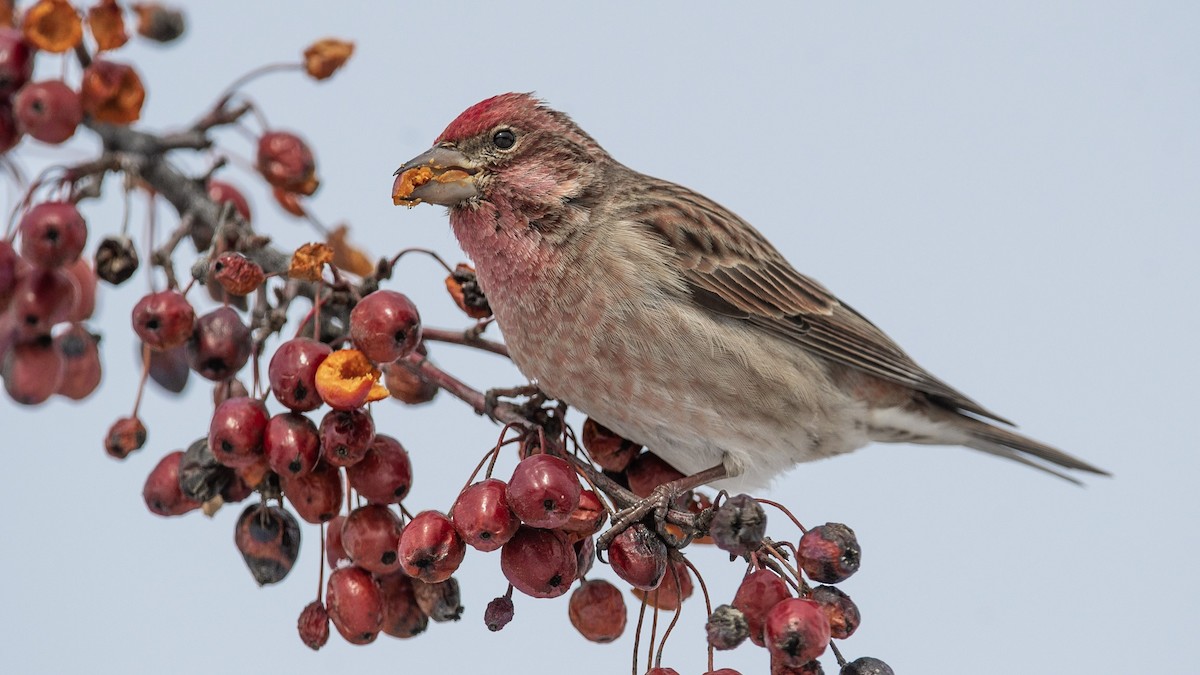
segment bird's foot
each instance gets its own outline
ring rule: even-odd
[[[649,526],[672,548],[683,548],[696,536],[703,533],[695,527],[683,528],[683,537],[679,537],[668,527],[670,514],[679,497],[697,487],[728,476],[724,465],[718,466],[660,485],[649,495],[615,514],[612,519],[612,526],[598,537],[595,548],[599,551],[607,550],[613,540],[632,525],[650,517]],[[680,519],[686,520],[685,524],[694,525],[697,517],[693,514],[680,512]]]
[[[493,388],[486,391],[484,395],[484,413],[494,421],[498,421],[494,415],[501,398],[529,397],[528,403],[532,404],[536,401],[538,408],[546,400],[545,396],[540,390],[536,381],[528,384],[505,388]]]

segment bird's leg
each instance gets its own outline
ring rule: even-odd
[[[613,516],[612,526],[596,540],[596,550],[607,550],[612,541],[625,530],[652,513],[656,530],[661,530],[669,508],[680,494],[714,481],[729,477],[728,472],[723,463],[692,475],[683,477],[658,486],[649,496],[620,511]]]
[[[540,390],[536,381],[528,384],[505,388],[493,388],[486,391],[484,395],[484,413],[495,421],[495,409],[499,402],[500,397],[512,398],[522,396],[534,397],[541,394]]]

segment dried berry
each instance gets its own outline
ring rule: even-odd
[[[825,613],[830,625],[831,637],[839,639],[846,639],[854,633],[861,621],[861,616],[857,606],[850,597],[839,589],[831,586],[822,585],[813,589],[810,598],[819,604]]]
[[[709,530],[716,545],[723,550],[737,556],[745,556],[755,551],[760,547],[766,532],[766,515],[761,505],[753,498],[743,493],[725,500],[715,512]]]
[[[95,256],[95,268],[97,276],[112,285],[118,285],[130,278],[139,267],[139,259],[135,248],[131,239],[123,235],[106,236],[98,246]]]
[[[458,582],[453,576],[444,581],[435,583],[427,583],[413,579],[413,588],[416,601],[422,612],[435,622],[447,622],[460,620],[463,610],[461,603],[461,594]]]
[[[493,598],[487,606],[484,613],[484,618],[485,624],[491,632],[496,632],[504,628],[514,618],[514,606],[511,598],[504,596]]]
[[[706,629],[708,644],[718,650],[727,650],[737,648],[749,635],[749,627],[745,615],[738,609],[730,605],[719,605],[711,614],[706,624]]]
[[[235,529],[235,542],[254,578],[260,586],[279,582],[289,573],[297,558],[300,544],[300,529],[295,517],[283,508],[256,503],[246,508],[240,516]]]
[[[144,446],[147,436],[147,432],[142,422],[136,417],[124,417],[117,420],[110,428],[105,439],[105,450],[111,456],[118,459],[124,459],[132,452]]]
[[[621,636],[626,625],[627,613],[622,593],[617,587],[606,581],[598,579],[584,581],[572,594],[568,606],[570,622],[588,640],[599,643],[612,642]]]
[[[318,650],[326,644],[330,634],[328,614],[321,600],[316,600],[305,607],[298,618],[297,627],[301,640],[308,646],[314,650]]]
[[[799,565],[808,577],[814,581],[827,584],[840,582],[851,576],[858,570],[861,560],[861,551],[853,530],[841,523],[827,523],[807,531],[800,539],[797,552]]]

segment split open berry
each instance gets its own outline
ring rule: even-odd
[[[393,637],[402,638],[409,638],[423,633],[428,626],[429,618],[421,609],[417,602],[414,589],[417,582],[401,571],[393,574],[377,576],[377,582],[382,592],[384,609],[383,624],[382,631]]]
[[[608,514],[603,504],[592,489],[583,489],[580,494],[579,504],[571,514],[567,522],[558,529],[571,534],[572,541],[577,541],[588,538],[597,533],[606,521]]]
[[[259,139],[256,165],[261,175],[273,186],[292,192],[309,195],[315,192],[319,184],[316,174],[315,160],[312,152],[304,141],[292,133],[275,131],[266,133]]]
[[[786,584],[780,576],[767,569],[759,569],[747,575],[740,584],[731,604],[743,613],[748,624],[750,640],[759,646],[764,646],[762,630],[767,614],[775,605],[792,596]]]
[[[302,611],[298,619],[297,626],[298,632],[302,641],[313,650],[318,650],[326,644],[330,635],[329,617],[323,603],[319,600],[315,600],[307,605]]]
[[[4,356],[0,370],[0,376],[4,381],[5,390],[13,401],[23,405],[37,405],[46,401],[54,394],[62,380],[63,372],[62,357],[47,337],[30,342],[14,344]]]
[[[528,526],[548,529],[557,528],[567,523],[579,503],[581,488],[578,478],[568,463],[561,458],[545,454],[540,454],[525,458],[516,466],[508,486],[508,503],[513,512]]]
[[[326,593],[327,612],[332,622],[344,639],[353,644],[367,644],[374,641],[383,626],[384,616],[383,594],[374,577],[366,570],[356,565],[334,570],[328,578]]]
[[[413,579],[413,589],[416,601],[422,612],[435,622],[459,621],[464,609],[461,603],[461,593],[458,581],[453,576],[446,580],[436,583],[427,583]]]
[[[679,608],[683,602],[693,594],[694,588],[688,568],[681,560],[669,561],[667,570],[660,585],[652,591],[646,591],[636,588],[632,591],[634,596],[644,600],[652,607],[667,611],[673,611]]]
[[[81,400],[94,392],[101,380],[101,362],[98,348],[99,336],[92,334],[79,324],[75,324],[66,332],[54,337],[54,346],[61,356],[63,373],[61,382],[56,389],[56,393],[72,400]]]
[[[356,349],[342,349],[330,353],[317,367],[315,383],[320,398],[331,407],[337,410],[351,410],[361,407],[367,403],[385,398],[389,395],[387,389],[378,383],[381,373],[362,352]]]
[[[572,594],[568,606],[569,617],[572,624],[586,639],[599,643],[612,642],[621,636],[626,625],[627,615],[623,594],[617,587],[607,581],[599,579],[584,581]]]
[[[179,449],[164,456],[158,463],[148,476],[143,489],[143,497],[148,509],[153,513],[162,516],[178,516],[201,507],[199,502],[188,498],[181,490],[179,476],[180,465],[184,453]]]
[[[854,532],[844,524],[836,523],[827,523],[807,531],[800,539],[797,551],[799,565],[808,577],[814,581],[827,584],[841,582],[855,573],[859,568],[861,560],[861,551]]]
[[[105,438],[105,448],[107,453],[114,458],[123,459],[133,452],[144,446],[147,436],[147,431],[140,419],[136,417],[124,417],[117,420],[110,428]]]
[[[521,523],[508,506],[507,485],[499,479],[491,478],[472,484],[460,493],[450,513],[456,529],[465,542],[478,550],[488,552],[497,550],[511,539]]]
[[[491,600],[485,609],[484,616],[485,624],[490,631],[496,632],[504,628],[514,618],[514,605],[510,597],[504,596],[500,596]]]
[[[317,464],[310,472],[298,475],[280,474],[280,480],[283,493],[301,518],[307,522],[315,524],[330,521],[340,512],[343,499],[342,481],[337,467],[322,461]]]
[[[139,259],[132,241],[129,237],[122,235],[111,235],[105,237],[98,245],[95,255],[95,267],[96,273],[100,278],[113,285],[119,285],[131,277],[139,266]]]
[[[349,466],[357,463],[365,457],[375,436],[375,428],[371,415],[362,409],[332,410],[323,417],[319,429],[323,459],[336,467]]]
[[[318,431],[316,425],[304,415],[297,413],[281,413],[270,418],[265,428],[263,438],[263,450],[271,470],[279,474],[287,474],[296,475],[310,472],[320,459],[320,444]]]
[[[210,380],[219,381],[234,376],[247,362],[252,347],[249,329],[241,320],[236,311],[229,307],[220,307],[197,319],[192,334],[185,344],[189,365],[197,373]]]
[[[776,604],[766,615],[763,627],[763,639],[774,660],[778,659],[787,667],[795,668],[800,667],[815,659],[823,653],[830,640],[830,627],[824,612],[818,604],[810,599],[788,598]]]
[[[427,583],[436,583],[448,579],[459,567],[465,554],[465,545],[448,517],[438,511],[425,511],[416,515],[405,527],[401,536],[398,551],[401,566],[406,574]]]
[[[140,339],[153,350],[164,351],[183,344],[191,337],[196,321],[194,310],[191,305],[182,294],[174,290],[167,290],[149,294],[140,299],[133,309],[132,314],[133,329]]]
[[[316,374],[318,368],[331,351],[329,345],[307,338],[298,337],[285,342],[278,347],[271,359],[268,371],[268,376],[272,392],[278,401],[293,411],[302,412],[313,410],[323,404],[316,388]]]
[[[844,665],[840,671],[840,675],[894,675],[893,669],[886,663],[878,659],[871,657],[862,657]]]
[[[23,132],[40,141],[51,144],[59,144],[73,136],[83,117],[83,112],[79,94],[58,79],[27,84],[18,91],[13,102],[13,108],[19,127]]]
[[[203,437],[190,444],[180,461],[178,481],[182,492],[188,498],[200,503],[207,502],[223,492],[234,479],[234,470],[219,463],[209,448],[207,437]]]
[[[35,49],[25,40],[20,31],[13,28],[0,28],[0,97],[6,97],[15,92],[28,82],[33,75]]]
[[[83,110],[98,121],[118,125],[127,125],[138,120],[145,98],[145,90],[139,75],[131,66],[96,58],[84,71],[80,94]]]
[[[281,507],[255,504],[246,508],[240,516],[235,529],[235,542],[255,580],[260,586],[276,583],[284,579],[292,568],[298,556],[300,541],[299,525],[291,513]]]
[[[382,504],[399,503],[407,495],[412,483],[412,467],[408,454],[398,440],[385,434],[376,434],[366,453],[360,461],[346,468],[347,478],[351,486],[363,498],[369,502]]]
[[[745,556],[758,550],[766,533],[766,515],[761,505],[749,495],[740,494],[724,501],[714,514],[709,531],[716,545],[723,550],[737,556]]]
[[[387,506],[376,504],[363,506],[355,509],[348,514],[342,527],[342,544],[346,553],[354,563],[376,574],[389,574],[400,570],[400,563],[397,552],[403,527],[400,520]]]
[[[557,597],[566,593],[577,577],[577,558],[573,548],[562,535],[550,530],[521,526],[516,533],[501,549],[501,570],[513,587],[527,595],[540,598]]]
[[[30,341],[49,335],[53,326],[67,319],[79,298],[79,289],[72,277],[61,270],[34,268],[24,274],[15,291],[9,310],[15,321],[18,340],[23,342]]]
[[[492,310],[479,285],[474,268],[460,262],[445,280],[446,287],[456,305],[471,318],[480,319],[485,319],[492,316]]]
[[[666,546],[662,539],[640,523],[631,526],[614,538],[608,549],[609,563],[618,576],[636,588],[647,592],[659,587],[667,571],[668,553]]]
[[[376,363],[389,363],[412,352],[420,340],[420,318],[415,305],[403,294],[388,290],[378,290],[361,299],[350,313],[350,337],[354,344],[367,358]]]
[[[832,637],[839,639],[846,639],[854,633],[861,621],[860,611],[857,606],[849,596],[839,589],[832,586],[822,585],[812,589],[811,599],[819,604],[825,613],[829,623]]]
[[[247,466],[257,461],[263,452],[263,440],[269,417],[266,407],[260,400],[248,397],[239,397],[226,400],[214,412],[209,429],[209,442],[211,450],[218,461],[227,466],[234,467]]]
[[[721,605],[714,609],[706,624],[706,631],[708,644],[717,650],[727,650],[737,648],[749,635],[749,627],[744,614],[736,608],[730,605]]]
[[[623,438],[589,417],[585,421],[582,428],[582,441],[592,461],[607,471],[620,472],[625,470],[633,458],[640,453],[642,446]]]
[[[210,199],[217,204],[232,203],[234,210],[247,222],[252,221],[250,207],[246,198],[240,190],[231,184],[220,180],[210,179],[207,185],[207,192]]]

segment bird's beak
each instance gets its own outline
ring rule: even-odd
[[[396,178],[393,187],[393,200],[396,205],[414,206],[423,202],[453,207],[479,195],[475,179],[478,168],[466,155],[453,148],[437,146],[403,164],[395,173]]]

